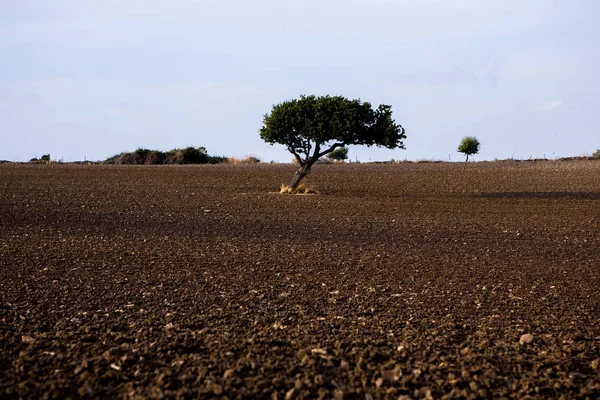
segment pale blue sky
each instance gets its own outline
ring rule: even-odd
[[[407,129],[406,150],[351,147],[350,156],[359,160],[418,159],[464,159],[455,151],[462,136],[475,134],[483,145],[478,159],[577,156],[600,149],[600,23],[600,1],[507,0],[319,0],[288,1],[168,0],[0,0],[0,159],[23,161],[47,153],[64,161],[104,159],[116,153],[142,147],[164,150],[191,145],[206,147],[211,154],[234,156],[255,155],[265,160],[291,161],[283,146],[267,146],[257,135],[264,115],[273,104],[305,94],[331,94],[391,105],[395,119]]]

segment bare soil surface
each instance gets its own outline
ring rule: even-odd
[[[0,398],[363,398],[598,398],[600,394],[600,161],[556,161],[552,162],[412,163],[389,165],[319,165],[308,178],[320,195],[300,196],[271,194],[291,179],[294,167],[277,165],[139,167],[5,164],[0,166]]]

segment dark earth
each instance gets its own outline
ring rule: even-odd
[[[293,165],[234,165],[150,167],[0,164],[0,398],[355,398],[359,399],[436,398],[598,398],[600,394],[600,161],[566,161],[317,165],[307,180],[319,195],[282,195],[274,193],[293,176]]]

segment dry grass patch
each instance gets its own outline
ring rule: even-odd
[[[320,193],[316,190],[303,184],[301,184],[295,189],[297,190],[292,190],[289,186],[282,184],[280,190],[280,194],[302,194],[306,195],[311,194],[317,194]]]
[[[225,163],[234,165],[249,164],[256,164],[261,163],[261,161],[258,157],[252,156],[246,156],[248,157],[240,158],[230,157],[226,159]]]

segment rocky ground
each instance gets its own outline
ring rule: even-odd
[[[273,194],[293,175],[293,167],[277,165],[138,167],[1,164],[0,169],[0,397],[5,398],[306,398],[598,398],[600,394],[600,161],[364,164],[317,166],[308,180],[321,194],[302,196]]]

